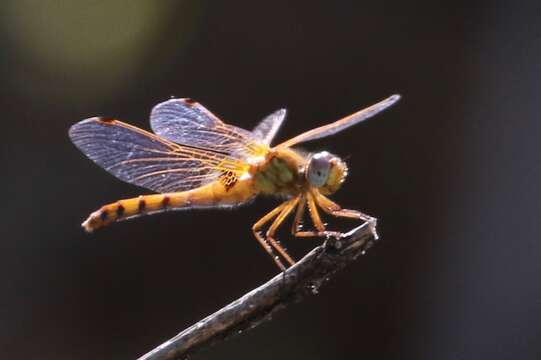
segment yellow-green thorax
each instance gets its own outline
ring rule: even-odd
[[[270,151],[266,156],[265,160],[253,166],[251,173],[254,179],[254,184],[256,191],[269,194],[273,194],[292,195],[307,190],[312,187],[317,187],[323,194],[331,194],[338,190],[347,175],[347,167],[343,161],[337,157],[325,152],[309,155],[303,155],[289,148],[278,148]],[[318,158],[323,153],[328,162],[323,181],[316,183],[310,171]]]
[[[302,185],[302,173],[306,159],[299,154],[289,149],[280,149],[278,150],[273,150],[267,154],[266,159],[256,166],[254,170],[254,182],[256,189],[260,192],[270,194],[291,194],[298,193]]]

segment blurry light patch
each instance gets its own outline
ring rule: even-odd
[[[166,56],[167,49],[183,47],[193,32],[197,13],[195,6],[184,6],[179,10],[179,1],[133,0],[87,0],[83,1],[55,0],[4,0],[0,7],[0,17],[4,32],[15,46],[17,62],[11,67],[17,74],[11,74],[15,80],[13,85],[21,88],[24,93],[37,92],[42,95],[65,96],[104,96],[127,86],[127,82],[134,81],[146,61],[155,56]],[[175,23],[175,32],[169,39],[169,48],[163,47],[163,41],[173,16]]]

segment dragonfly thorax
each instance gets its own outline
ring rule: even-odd
[[[347,176],[347,165],[340,158],[325,151],[311,155],[305,173],[306,179],[310,185],[319,189],[324,194],[331,194],[337,191]]]
[[[257,191],[270,194],[294,194],[305,190],[310,187],[319,189],[322,194],[331,194],[337,191],[347,176],[347,166],[340,158],[325,151],[313,154],[307,157],[291,149],[280,149],[277,151],[270,153],[267,159],[263,162],[254,167],[252,174]]]
[[[254,175],[255,185],[258,190],[264,193],[273,194],[289,194],[296,193],[301,186],[302,176],[300,172],[302,159],[299,155],[288,149],[288,150],[271,153],[264,162],[260,163],[257,167]]]

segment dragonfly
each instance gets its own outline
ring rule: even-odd
[[[92,161],[122,181],[148,189],[156,193],[117,201],[103,206],[91,214],[81,225],[88,233],[117,221],[172,210],[203,208],[228,208],[247,203],[260,194],[275,195],[285,200],[251,226],[255,238],[282,271],[296,263],[276,238],[276,232],[288,217],[293,216],[291,232],[294,237],[318,237],[341,236],[340,232],[327,230],[319,210],[331,216],[356,219],[367,223],[376,238],[376,219],[359,211],[346,209],[329,199],[341,186],[348,174],[348,167],[341,158],[326,151],[308,153],[294,149],[295,145],[336,134],[373,116],[400,100],[400,95],[393,95],[377,103],[334,122],[310,130],[274,146],[271,143],[285,119],[287,110],[280,109],[267,116],[251,131],[225,123],[199,103],[189,98],[174,98],[158,104],[151,110],[150,123],[153,133],[109,117],[93,117],[74,124],[68,132],[72,142]],[[302,229],[306,208],[313,224],[310,230]]]

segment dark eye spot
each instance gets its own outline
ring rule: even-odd
[[[321,171],[317,171],[317,175],[320,176],[322,175]]]

